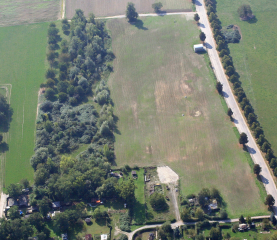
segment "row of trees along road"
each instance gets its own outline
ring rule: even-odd
[[[222,27],[220,22],[216,14],[216,0],[205,0],[206,7],[209,21],[212,28],[213,36],[216,42],[217,46],[216,48],[219,53],[225,72],[227,76],[233,87],[234,93],[239,104],[243,112],[249,126],[256,141],[273,171],[274,175],[277,176],[277,162],[276,157],[273,151],[269,142],[266,138],[262,127],[258,120],[258,118],[254,111],[254,110],[242,87],[241,83],[239,79],[239,75],[235,70],[230,52],[228,45],[225,41],[221,31]],[[238,10],[239,16],[241,17],[254,18],[250,6],[242,5]],[[242,133],[239,140],[241,144],[246,144],[248,141],[244,133]],[[217,89],[220,94],[222,94],[222,88],[220,87],[220,83],[217,83]],[[233,112],[230,109],[227,114],[231,117]],[[195,20],[199,20],[196,16]]]

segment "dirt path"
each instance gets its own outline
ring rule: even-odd
[[[9,195],[7,195],[2,192],[1,194],[0,203],[0,218],[4,217],[4,210],[6,206],[6,200],[8,196]]]
[[[146,14],[139,14],[139,17],[145,17],[150,16],[154,17],[159,16],[176,15],[185,15],[190,17],[194,15],[196,13],[194,12],[174,12],[172,13],[162,13],[158,14],[154,13]],[[94,18],[97,19],[109,19],[122,18],[126,18],[126,15],[119,15],[115,16],[105,17]]]
[[[36,118],[37,120],[39,107],[41,104],[40,102],[39,104],[39,98],[45,89],[46,88],[40,88],[38,92],[38,101],[37,105]]]
[[[65,17],[65,10],[66,0],[61,0],[61,18],[60,16],[59,21],[60,19],[64,19]]]

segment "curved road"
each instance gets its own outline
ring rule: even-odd
[[[196,10],[200,17],[200,22],[199,26],[206,36],[206,45],[207,49],[214,71],[217,78],[223,85],[223,95],[226,101],[228,106],[232,109],[233,113],[234,122],[240,133],[243,132],[247,134],[249,140],[247,148],[254,162],[255,163],[260,165],[262,169],[261,176],[262,181],[268,194],[271,194],[276,200],[276,202],[273,208],[276,216],[277,211],[277,190],[273,179],[271,174],[261,153],[243,117],[239,107],[235,99],[228,81],[227,79],[217,52],[215,46],[215,44],[210,26],[208,20],[206,12],[204,5],[203,0],[197,0],[195,6],[196,4]]]
[[[128,236],[128,240],[132,240],[135,234],[139,231],[145,229],[149,229],[158,227],[162,225],[163,224],[157,224],[153,225],[147,225],[137,229],[132,232],[129,233],[120,231],[120,233],[126,234]],[[181,221],[177,221],[179,222],[172,223],[171,225],[173,229],[180,226],[185,225],[193,225],[197,222],[189,222],[185,223]],[[238,217],[237,219],[229,219],[218,221],[216,222],[223,223],[228,223],[237,222],[239,221]],[[266,215],[264,216],[257,216],[250,218],[253,220],[257,219],[270,218],[270,215]],[[208,221],[211,223],[217,221]]]

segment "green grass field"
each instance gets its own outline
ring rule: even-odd
[[[115,145],[116,161],[119,166],[126,164],[143,166],[160,165],[169,165],[180,177],[181,190],[185,194],[196,193],[203,187],[215,187],[220,190],[227,204],[227,208],[230,218],[242,214],[266,214],[266,209],[261,198],[245,154],[239,144],[229,119],[226,115],[220,98],[215,89],[214,77],[208,67],[204,55],[197,55],[192,51],[193,44],[199,43],[198,37],[199,31],[193,21],[187,21],[184,16],[168,16],[161,17],[144,18],[136,26],[128,24],[125,20],[108,20],[107,25],[111,32],[113,43],[113,48],[116,58],[114,62],[114,70],[109,79],[109,83],[115,107],[115,114],[119,119]]]
[[[240,27],[242,35],[242,41],[238,44],[229,44],[229,45],[236,69],[240,75],[240,79],[243,84],[242,85],[254,108],[259,120],[263,127],[266,135],[272,145],[273,149],[277,152],[277,140],[276,136],[277,132],[276,124],[277,116],[275,109],[277,106],[277,97],[276,95],[277,87],[275,79],[277,72],[277,50],[275,41],[277,37],[276,27],[277,21],[276,17],[277,3],[276,1],[268,0],[250,0],[244,1],[238,0],[234,1],[220,0],[217,5],[218,14],[223,26],[231,24],[235,24]],[[237,13],[237,9],[242,4],[250,4],[253,12],[257,19],[257,23],[249,23],[240,20]]]
[[[0,49],[1,53],[0,62],[0,84],[12,84],[11,99],[11,106],[14,111],[10,127],[8,145],[9,143],[9,150],[6,154],[5,186],[18,181],[23,178],[33,179],[33,171],[30,164],[30,158],[34,152],[35,130],[35,123],[39,85],[44,81],[45,65],[45,58],[47,42],[47,31],[48,23],[35,24],[22,26],[6,27],[0,28]]]

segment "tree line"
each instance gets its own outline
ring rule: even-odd
[[[234,94],[243,112],[248,124],[255,139],[261,150],[265,155],[265,157],[273,171],[274,175],[277,176],[277,162],[276,157],[273,150],[272,150],[270,142],[266,139],[264,131],[252,106],[249,99],[248,99],[239,79],[239,75],[236,71],[233,62],[228,46],[221,31],[222,27],[220,22],[216,13],[216,0],[205,0],[205,3],[207,11],[208,19],[212,28],[213,36],[216,42],[217,46],[216,48],[219,53],[223,67],[228,78],[233,87]],[[245,145],[248,141],[246,134],[244,133],[240,138],[240,143]],[[221,83],[217,81],[216,88],[220,95],[223,93],[223,88]],[[229,109],[227,114],[231,117],[233,113],[231,109]],[[198,21],[198,17],[196,15],[195,19]]]

